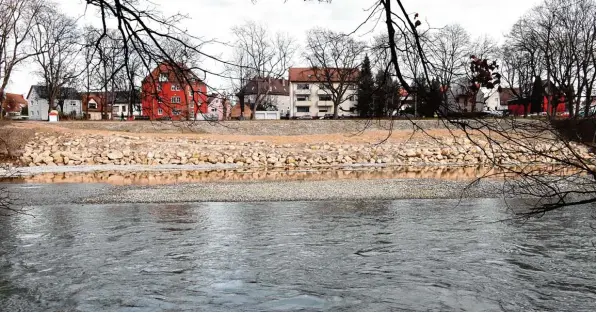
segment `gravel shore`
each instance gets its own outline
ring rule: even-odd
[[[499,198],[502,182],[488,180],[467,189],[468,182],[428,179],[381,179],[377,180],[312,181],[260,182],[195,183],[152,186],[119,186],[104,184],[5,184],[22,206],[51,205],[67,203],[92,204],[125,203],[168,203],[191,202],[249,202],[272,201],[308,201],[331,200],[381,200],[404,199],[458,199],[462,197],[471,198]]]

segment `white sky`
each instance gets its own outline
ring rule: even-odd
[[[322,27],[341,32],[350,32],[366,19],[368,12],[364,11],[377,1],[375,0],[332,0],[331,4],[296,0],[259,0],[254,4],[249,0],[152,0],[165,14],[170,15],[178,12],[191,15],[191,19],[183,21],[181,27],[187,29],[189,33],[195,36],[232,43],[231,27],[247,20],[253,20],[269,26],[273,32],[278,31],[286,32],[295,38],[301,47],[305,41],[305,32],[312,27]],[[500,42],[514,22],[528,10],[540,2],[540,0],[508,0],[492,1],[470,0],[403,0],[404,5],[409,12],[417,12],[423,22],[427,21],[431,27],[439,27],[458,22],[474,37],[487,34]],[[35,68],[32,62],[26,62],[13,75],[7,91],[26,95],[31,85],[39,81],[34,72]],[[56,0],[59,4],[63,12],[74,17],[81,16],[85,10],[84,0]],[[226,56],[230,49],[223,45],[211,45],[206,52]],[[213,87],[226,87],[228,82],[220,78],[207,76],[207,83]],[[89,23],[99,26],[99,18],[92,12],[88,12],[81,20],[81,24]],[[375,25],[367,24],[357,34],[364,40],[368,40],[372,34],[365,34]],[[301,48],[295,59],[294,66],[307,66],[300,56]],[[211,69],[216,69],[219,65],[209,62],[204,65]],[[377,34],[385,26],[382,21],[373,34]]]

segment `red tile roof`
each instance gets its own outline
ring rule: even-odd
[[[4,101],[2,105],[5,110],[9,112],[21,112],[21,108],[27,107],[28,103],[26,99],[25,99],[23,95],[10,93],[6,93]]]
[[[351,81],[357,81],[359,73],[359,70],[356,68],[352,69],[348,68],[339,68],[319,69],[316,70],[312,68],[289,68],[289,81],[294,82],[316,82],[326,80],[322,77],[318,78],[317,75],[324,75],[326,72],[331,75],[333,81],[340,81],[341,76],[346,76]]]

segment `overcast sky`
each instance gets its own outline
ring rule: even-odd
[[[257,21],[270,27],[272,31],[282,31],[292,35],[301,46],[305,41],[305,33],[308,29],[318,26],[341,32],[350,32],[367,18],[367,10],[376,0],[332,0],[331,4],[296,0],[278,0],[257,0],[255,4],[250,0],[152,0],[166,14],[182,13],[191,15],[191,19],[183,21],[183,28],[188,29],[189,33],[195,36],[227,42],[232,40],[230,28],[247,20]],[[528,10],[540,2],[540,0],[510,0],[490,1],[468,0],[403,0],[407,11],[419,13],[421,20],[428,22],[431,27],[441,27],[448,24],[459,23],[474,37],[488,35],[500,42],[514,22]],[[13,75],[7,91],[26,95],[31,84],[38,82],[32,62],[27,62]],[[85,5],[83,0],[54,0],[59,3],[63,12],[74,17],[80,17],[85,11]],[[81,18],[81,24],[92,24],[99,26],[99,19],[92,11]],[[222,45],[213,45],[208,48],[209,53],[226,55],[229,49]],[[215,87],[225,87],[228,83],[222,79],[208,76],[208,85]],[[357,35],[367,41],[372,35],[368,31],[375,26],[370,24],[363,27]],[[307,66],[298,54],[295,61],[296,66]],[[379,25],[374,33],[379,33],[385,25]],[[217,64],[204,64],[209,68],[218,68]]]

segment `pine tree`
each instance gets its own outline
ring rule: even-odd
[[[531,95],[531,113],[538,113],[542,111],[542,107],[544,96],[544,91],[542,82],[540,77],[536,75],[533,85],[533,87]],[[525,108],[525,113],[526,111],[526,106]]]
[[[360,117],[368,117],[372,113],[372,109],[374,88],[375,88],[373,79],[372,74],[370,61],[367,55],[362,63],[358,83],[357,98],[357,110],[359,113]]]
[[[375,80],[374,103],[374,113],[376,117],[383,117],[388,115],[398,108],[400,101],[399,91],[400,87],[398,83],[392,78],[390,73],[380,70],[376,75]]]

